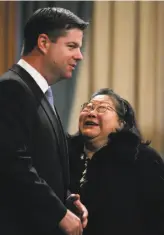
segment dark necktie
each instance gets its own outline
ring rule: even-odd
[[[47,91],[46,90],[45,94],[50,104],[54,111],[54,104],[53,95],[51,87],[49,87]]]

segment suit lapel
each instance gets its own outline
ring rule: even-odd
[[[10,70],[11,70],[18,74],[21,79],[25,82],[32,91],[32,92],[36,99],[37,99],[47,115],[54,131],[56,138],[60,155],[61,155],[60,158],[61,165],[63,166],[63,172],[64,182],[66,183],[65,187],[67,188],[69,181],[69,177],[68,158],[68,152],[66,139],[65,135],[63,131],[62,125],[58,114],[56,109],[55,107],[55,112],[52,108],[47,99],[45,95],[40,88],[36,83],[29,73],[24,70],[21,66],[15,64]]]

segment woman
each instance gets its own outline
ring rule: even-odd
[[[70,166],[71,176],[71,190],[80,194],[82,201],[88,209],[89,214],[87,227],[84,231],[84,235],[119,235],[123,234],[130,235],[155,235],[164,234],[164,165],[162,159],[154,149],[150,147],[148,142],[144,142],[136,123],[134,111],[128,102],[109,89],[102,89],[93,94],[89,102],[84,104],[80,113],[79,122],[79,135],[69,137]]]

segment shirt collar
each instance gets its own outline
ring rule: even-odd
[[[32,77],[43,92],[44,93],[48,90],[49,86],[46,80],[37,70],[24,60],[22,59],[21,58],[18,62],[18,66],[19,65],[29,73]]]

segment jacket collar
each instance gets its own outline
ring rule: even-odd
[[[141,141],[138,136],[133,133],[129,131],[124,130],[118,132],[112,133],[109,135],[109,139],[108,144],[99,150],[95,155],[95,157],[103,160],[107,159],[111,156],[114,160],[121,162],[133,162],[137,159],[139,150],[139,146],[141,145]],[[84,142],[82,137],[78,132],[76,135],[70,136],[69,137],[72,143],[73,148],[76,148],[79,152],[83,151],[84,147]]]
[[[141,141],[137,135],[129,131],[125,130],[117,132],[114,133],[111,133],[109,136],[109,144],[122,146],[127,147],[125,146],[129,147],[133,147],[131,148],[138,146],[141,142]]]

